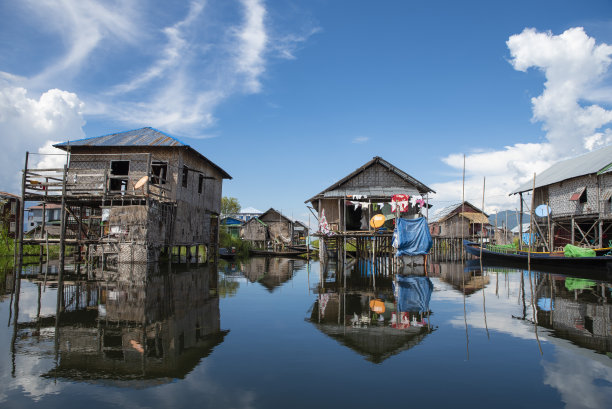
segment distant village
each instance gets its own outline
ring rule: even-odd
[[[312,225],[289,217],[273,207],[263,211],[251,207],[224,214],[221,208],[223,179],[231,179],[230,174],[199,152],[169,135],[152,128],[140,129],[56,144],[67,155],[64,168],[48,169],[33,169],[26,152],[21,193],[1,192],[3,224],[10,235],[25,244],[41,246],[41,253],[51,245],[75,246],[80,260],[97,260],[117,262],[156,262],[165,256],[171,258],[177,252],[198,259],[218,256],[220,228],[234,238],[248,243],[253,251],[270,252],[310,251],[310,237],[317,239],[320,255],[339,246],[339,238],[353,240],[356,253],[370,239],[380,240],[381,250],[390,244],[390,236],[397,219],[426,218],[433,241],[471,239],[504,244],[523,241],[525,235],[537,236],[541,250],[552,251],[569,243],[589,247],[608,246],[612,215],[612,146],[559,162],[508,195],[519,195],[520,210],[488,215],[476,204],[458,198],[457,203],[442,209],[432,209],[429,200],[432,189],[395,165],[377,156],[351,173],[304,201],[312,216]]]

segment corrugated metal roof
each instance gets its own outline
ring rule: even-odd
[[[535,187],[537,188],[560,182],[569,179],[577,177],[601,172],[612,171],[612,145],[604,148],[569,159],[558,162],[540,174],[536,175],[536,180]],[[515,194],[525,192],[531,190],[533,186],[533,180],[524,184],[510,194]]]
[[[433,216],[429,218],[429,223],[435,223],[440,222],[444,220],[454,211],[462,206],[462,202],[458,202],[452,205],[442,208],[435,212]],[[476,211],[480,214],[484,214],[486,218],[488,216],[478,208],[467,201],[465,201],[465,207],[470,207]]]
[[[139,129],[123,132],[71,141],[61,143],[54,145],[59,148],[69,146],[179,146],[188,147],[189,145],[185,144],[177,139],[164,133],[150,127],[147,127]]]
[[[118,146],[145,147],[149,146],[164,147],[184,147],[194,152],[218,170],[224,179],[233,179],[228,173],[204,156],[199,152],[188,145],[169,135],[150,127],[147,127],[139,129],[112,134],[59,143],[52,146],[68,151],[68,147],[77,146],[94,146],[103,147]]]
[[[456,209],[461,206],[461,202],[459,202],[446,207],[440,209],[435,212],[434,215],[429,218],[429,223],[433,223],[438,222],[444,219],[445,218],[452,212]]]

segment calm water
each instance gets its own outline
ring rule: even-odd
[[[318,262],[260,258],[241,263],[173,268],[171,273],[132,266],[97,274],[98,281],[67,281],[63,290],[62,311],[57,320],[57,286],[49,279],[46,285],[36,275],[38,267],[34,266],[22,280],[17,327],[13,323],[15,315],[8,293],[0,298],[0,407],[138,407],[284,408],[471,407],[606,408],[612,401],[612,344],[611,283],[504,268],[471,269],[452,263],[431,265],[427,278],[416,268],[412,275],[392,277],[366,264],[352,266],[351,272],[343,276],[333,263],[323,270]]]

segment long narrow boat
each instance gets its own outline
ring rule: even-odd
[[[593,257],[565,257],[564,252],[554,252],[550,253],[536,252],[531,252],[531,265],[535,267],[543,267],[576,268],[583,269],[592,268],[605,271],[612,270],[612,256],[602,255],[605,253],[609,253],[611,249],[601,249],[596,252],[597,256]],[[527,266],[529,255],[528,251],[510,250],[491,250],[486,247],[482,247],[477,243],[464,240],[463,244],[467,253],[480,258],[481,254],[483,260],[496,261],[505,261],[517,263]]]

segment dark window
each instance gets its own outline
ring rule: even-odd
[[[183,166],[182,177],[182,185],[183,187],[187,187],[188,177],[188,170],[187,166]]]
[[[120,176],[127,176],[129,173],[129,161],[111,161],[111,171],[110,190],[120,190],[122,191],[127,189],[128,179]]]
[[[203,185],[204,176],[200,174],[199,176],[198,185],[198,193],[202,193]]]
[[[165,184],[167,179],[167,162],[153,161],[151,167],[151,171],[152,175],[151,182],[153,184]]]

